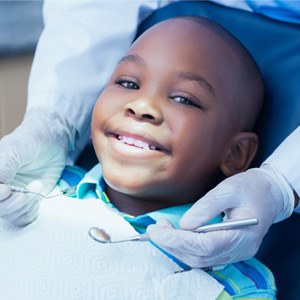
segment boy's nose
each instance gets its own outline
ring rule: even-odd
[[[156,100],[149,97],[143,97],[145,98],[140,98],[134,101],[127,103],[126,108],[126,114],[138,120],[144,121],[157,124],[162,122],[163,116],[163,115],[159,106]]]

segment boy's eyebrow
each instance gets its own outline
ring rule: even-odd
[[[144,61],[140,56],[132,54],[128,55],[124,57],[120,60],[118,64],[125,62],[131,62],[138,65],[143,66],[145,66],[145,62]]]
[[[215,92],[213,87],[205,78],[201,76],[190,72],[185,72],[181,71],[177,73],[177,76],[181,78],[186,80],[193,81],[197,84],[199,85],[207,91],[211,96],[215,97]]]

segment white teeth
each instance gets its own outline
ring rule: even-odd
[[[140,140],[137,140],[133,138],[124,136],[117,136],[118,140],[126,144],[140,148],[154,150],[156,150],[156,147],[148,144]]]

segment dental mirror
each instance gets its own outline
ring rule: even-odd
[[[202,226],[191,231],[193,232],[202,233],[213,231],[222,230],[226,230],[240,228],[246,226],[252,226],[258,224],[258,218],[248,218],[250,219],[224,221],[224,222],[212,224]],[[139,234],[126,238],[118,240],[111,240],[110,236],[104,229],[96,227],[91,227],[88,233],[91,238],[98,242],[106,244],[107,243],[116,243],[130,241],[149,241],[150,239],[149,234],[145,233],[146,234]]]
[[[116,243],[130,241],[149,241],[149,235],[147,234],[140,234],[132,236],[131,237],[119,240],[111,240],[111,238],[110,236],[104,229],[96,227],[91,227],[88,232],[90,237],[96,241],[102,243]]]

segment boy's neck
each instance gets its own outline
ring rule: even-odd
[[[166,208],[171,206],[170,204],[163,201],[152,201],[148,199],[143,199],[132,197],[128,195],[119,192],[113,189],[107,185],[106,188],[106,193],[110,201],[119,211],[135,216]]]

